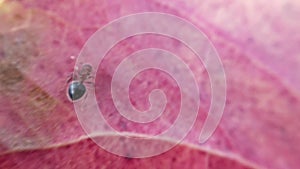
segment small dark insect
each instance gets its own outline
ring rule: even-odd
[[[80,81],[74,81],[70,83],[68,91],[68,95],[71,100],[74,101],[78,100],[84,96],[86,92],[86,88],[84,84],[79,82]]]
[[[91,74],[92,72],[92,66],[88,64],[84,64],[79,70],[75,71],[72,82],[69,84],[67,94],[70,100],[73,101],[77,101],[86,95],[86,91],[87,91],[85,84],[90,83],[87,80],[92,78]]]

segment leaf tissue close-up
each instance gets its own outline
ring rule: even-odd
[[[0,0],[0,169],[253,169],[300,169],[300,161],[300,2],[296,0],[253,1],[231,0],[82,0]]]

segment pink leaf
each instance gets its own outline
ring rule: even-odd
[[[38,1],[24,0],[12,1],[0,1],[0,153],[0,168],[63,168],[221,168],[225,169],[252,168],[297,169],[300,165],[300,149],[297,145],[300,140],[299,128],[300,96],[299,92],[300,80],[298,75],[300,71],[299,48],[300,37],[297,33],[300,27],[295,16],[299,16],[299,3],[295,2],[250,2],[184,1],[178,0],[170,2],[135,0],[125,0],[121,2],[109,1]],[[134,51],[151,47],[163,48],[181,56],[195,74],[201,93],[201,105],[195,125],[182,144],[167,152],[158,156],[142,159],[124,158],[109,153],[100,148],[86,136],[78,121],[72,104],[66,96],[67,80],[73,69],[75,61],[72,57],[77,57],[86,40],[100,27],[118,17],[145,11],[167,12],[184,18],[192,22],[205,32],[218,50],[226,72],[227,84],[227,97],[226,106],[222,120],[213,136],[204,144],[198,144],[199,132],[209,110],[211,95],[208,75],[200,61],[185,47],[176,40],[154,35],[136,36],[118,44],[107,55],[101,64],[96,77],[96,93],[99,105],[112,126],[119,131],[129,131],[152,135],[162,132],[172,124],[180,106],[178,87],[172,79],[159,71],[150,71],[138,76],[131,84],[130,95],[132,103],[139,109],[143,110],[149,107],[147,97],[149,92],[157,87],[164,90],[170,103],[166,108],[166,121],[163,125],[157,121],[146,126],[127,122],[115,109],[109,91],[113,72],[122,59]],[[154,140],[148,145],[149,149],[170,144],[169,140]],[[97,138],[117,143],[122,143],[118,137],[106,135]],[[140,85],[143,81],[147,86]],[[130,150],[123,150],[130,154]]]

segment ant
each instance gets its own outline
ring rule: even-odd
[[[89,64],[83,64],[81,68],[79,70],[75,70],[75,72],[73,76],[72,80],[73,81],[69,84],[67,94],[70,100],[73,101],[77,101],[81,99],[82,97],[86,95],[87,91],[85,84],[86,83],[92,83],[87,81],[87,80],[93,78],[93,76],[91,76],[93,69],[91,65]]]

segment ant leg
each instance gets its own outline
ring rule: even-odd
[[[90,75],[85,79],[87,80],[91,79],[95,79],[95,76]]]
[[[87,98],[89,95],[88,96],[89,92],[91,92],[91,91],[87,91],[83,98],[81,98],[79,102],[81,102],[76,104],[80,104],[79,107],[80,105],[79,109],[80,107],[80,111],[84,112],[87,111],[87,107],[92,106],[90,102],[86,100],[88,99]]]
[[[90,90],[94,90],[95,88],[95,83],[93,82],[88,81],[86,82],[85,80],[84,84],[85,83],[87,88]]]
[[[90,79],[94,79],[94,76],[88,76],[86,80],[83,82],[89,86],[94,88],[95,87],[95,83]]]
[[[88,106],[86,104],[86,100],[88,93],[89,92],[87,92],[84,97],[83,99],[82,97],[82,102],[80,104],[80,110],[83,111],[84,111],[85,106]]]
[[[75,79],[77,79],[77,75],[72,73],[73,74],[68,75],[67,78],[66,82],[67,84],[74,80]]]

